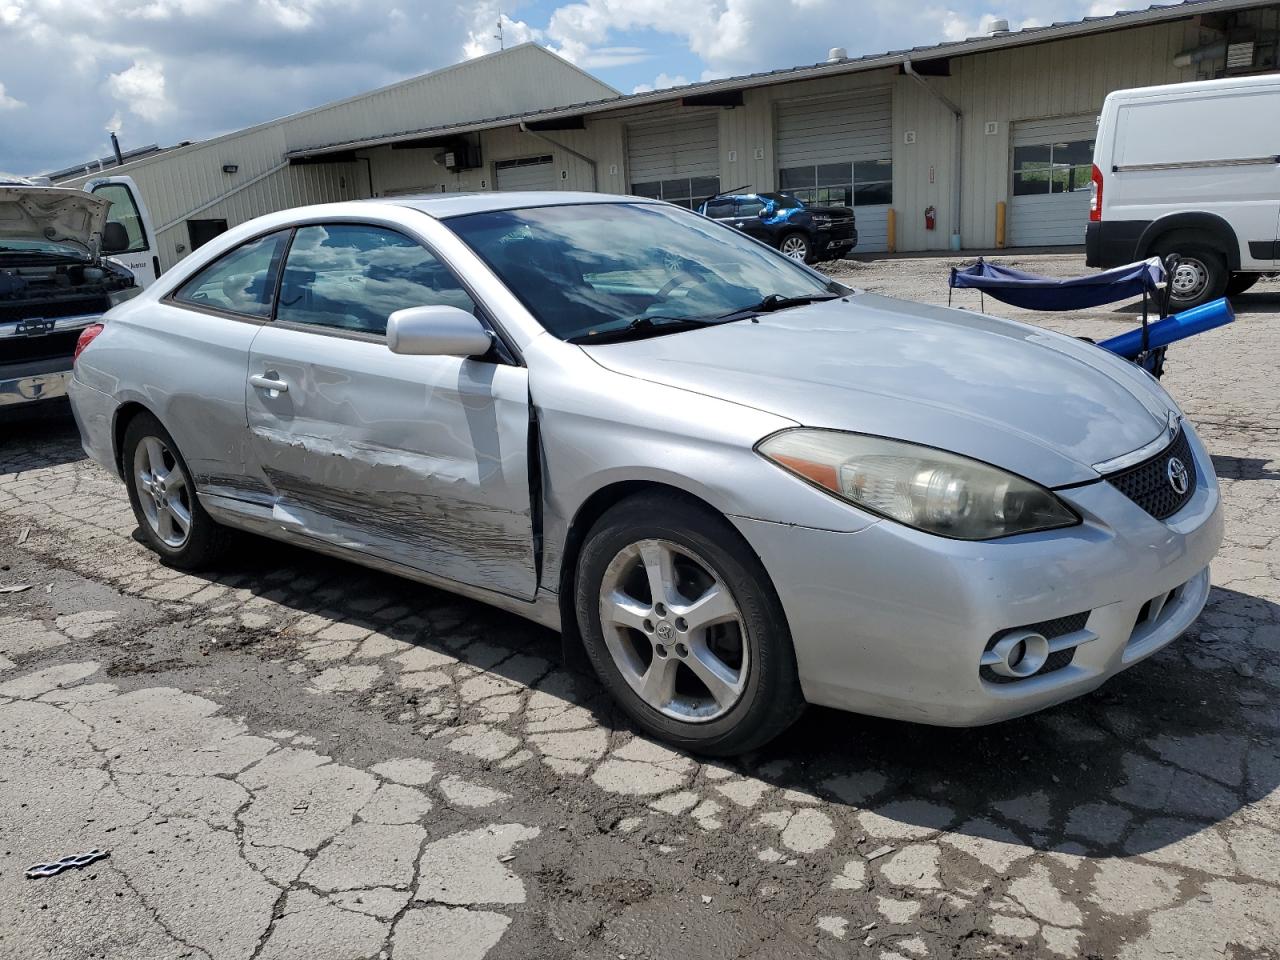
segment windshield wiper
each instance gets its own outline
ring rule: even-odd
[[[756,304],[740,308],[718,317],[717,321],[726,322],[790,308],[820,302],[824,302],[841,298],[843,294],[833,293],[823,293],[810,295],[785,297],[778,294],[769,294]]]
[[[596,333],[581,334],[568,339],[569,343],[588,345],[639,339],[714,325],[722,322],[720,318],[709,319],[693,317],[679,317],[642,315],[632,319],[625,326]]]

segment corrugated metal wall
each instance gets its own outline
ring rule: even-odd
[[[190,217],[226,219],[230,227],[256,216],[297,205],[368,197],[370,165],[361,162],[282,166],[287,150],[320,145],[606,97],[612,94],[611,88],[545,50],[527,44],[412,79],[390,87],[129,164],[107,172],[134,177],[156,228],[164,228],[157,246],[162,268],[168,269],[191,248],[184,221]],[[456,189],[445,180],[453,175],[432,164],[430,151],[387,151],[388,184]],[[428,174],[445,174],[418,184],[424,162]],[[76,187],[99,173],[65,182]],[[235,165],[235,173],[223,173],[223,165]]]

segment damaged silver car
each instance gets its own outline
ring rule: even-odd
[[[106,311],[141,291],[131,270],[107,259],[104,254],[129,246],[122,224],[108,222],[110,199],[78,190],[38,185],[22,178],[0,175],[0,414],[19,405],[65,397],[76,343],[83,328],[98,321]]]
[[[1223,529],[1218,485],[1206,450],[1169,395],[1146,372],[1093,345],[1019,323],[853,291],[725,226],[657,201],[563,192],[434,196],[307,207],[260,217],[212,241],[84,336],[70,392],[87,453],[124,479],[145,541],[173,566],[210,564],[237,530],[277,538],[474,597],[562,631],[642,729],[693,750],[720,755],[755,748],[786,728],[806,702],[927,723],[969,726],[1013,717],[1083,694],[1171,642],[1200,614]]]

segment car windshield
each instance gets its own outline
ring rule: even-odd
[[[771,202],[779,209],[802,209],[804,205],[799,199],[791,195],[779,193],[762,193],[758,196],[763,200]]]
[[[580,342],[611,339],[627,330],[653,335],[740,317],[733,316],[769,300],[773,306],[828,298],[846,291],[733,230],[687,211],[666,204],[600,203],[494,211],[450,218],[447,225],[482,258],[549,332],[560,338]]]

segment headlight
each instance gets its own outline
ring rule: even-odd
[[[142,292],[142,287],[138,284],[109,293],[109,301],[112,307],[116,306],[133,298]]]
[[[759,443],[756,450],[776,464],[838,497],[878,515],[930,533],[961,540],[983,540],[1077,524],[1080,519],[1050,491],[1023,478],[978,461],[925,446],[871,436],[830,430],[799,428],[780,432]]]

